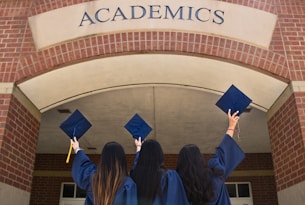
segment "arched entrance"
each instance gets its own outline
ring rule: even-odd
[[[139,113],[154,128],[149,137],[159,140],[167,156],[175,156],[183,145],[189,143],[197,143],[205,154],[212,154],[222,137],[227,124],[227,119],[225,114],[214,105],[222,93],[233,83],[253,99],[253,103],[249,108],[248,112],[244,113],[240,124],[241,133],[239,143],[248,154],[254,154],[249,159],[264,157],[271,152],[267,124],[266,112],[287,86],[284,82],[253,70],[234,64],[200,57],[168,54],[140,54],[113,57],[88,61],[58,69],[19,84],[20,89],[25,93],[41,108],[42,116],[37,152],[39,156],[46,154],[58,154],[65,156],[68,148],[69,140],[59,128],[59,124],[69,115],[62,111],[80,109],[94,125],[79,142],[88,154],[99,155],[102,147],[107,141],[115,140],[123,144],[126,152],[131,155],[134,153],[133,141],[123,126],[135,112]],[[273,178],[273,172],[268,168],[267,170],[251,171],[241,171],[234,180],[240,181],[240,176],[244,176],[243,181],[255,178]],[[38,169],[33,176],[43,178],[43,173],[52,178],[58,175],[69,177],[69,173],[56,172],[52,174]],[[266,88],[262,93],[260,87],[256,87],[258,83]],[[269,156],[263,160],[271,162]],[[252,186],[260,186],[254,182]]]
[[[76,109],[80,110],[87,116],[93,125],[84,141],[86,147],[95,148],[99,152],[106,140],[117,140],[126,146],[127,153],[133,154],[133,143],[130,143],[129,135],[123,127],[132,115],[139,112],[153,128],[150,137],[157,139],[165,146],[165,152],[169,154],[177,154],[183,144],[192,143],[198,143],[205,153],[212,153],[222,135],[226,125],[226,116],[215,104],[219,97],[233,84],[238,87],[253,100],[248,112],[241,116],[240,126],[242,139],[240,143],[246,153],[264,153],[271,152],[267,127],[265,113],[288,85],[284,82],[253,70],[234,64],[216,60],[191,56],[168,54],[141,54],[112,57],[83,62],[52,71],[18,84],[22,92],[40,109],[43,114],[38,147],[38,153],[65,153],[66,149],[64,133],[57,127],[68,115],[57,111],[66,109],[72,112]],[[47,139],[53,138],[51,142]]]
[[[270,148],[271,152],[256,155],[258,167],[266,162],[268,169],[257,172],[261,167],[246,173],[238,172],[238,178],[245,176],[262,177],[259,181],[266,183],[275,176],[279,204],[304,204],[304,173],[304,105],[304,59],[301,32],[303,28],[304,3],[283,1],[254,3],[250,0],[235,4],[218,1],[209,1],[211,8],[215,7],[244,11],[233,16],[240,20],[250,16],[245,11],[251,11],[254,17],[240,23],[251,28],[254,23],[260,22],[257,17],[272,17],[272,24],[267,35],[259,29],[249,33],[238,30],[245,28],[238,25],[235,30],[222,30],[202,32],[192,32],[197,26],[185,27],[182,17],[172,12],[171,17],[179,23],[168,25],[171,29],[158,24],[142,31],[141,26],[147,28],[145,21],[139,22],[139,29],[134,23],[132,29],[123,21],[124,29],[109,26],[106,34],[103,29],[99,32],[80,34],[74,38],[72,28],[64,40],[60,36],[50,35],[58,38],[50,44],[44,44],[40,47],[35,46],[38,30],[31,30],[28,17],[88,1],[70,2],[65,4],[61,1],[29,1],[2,1],[0,18],[3,23],[2,48],[0,67],[0,108],[0,172],[0,196],[2,204],[28,204],[31,192],[38,190],[40,196],[46,200],[40,204],[54,203],[48,198],[53,189],[58,189],[57,179],[70,177],[69,168],[61,164],[63,155],[55,153],[65,153],[65,147],[57,144],[56,137],[63,133],[53,133],[65,114],[58,114],[58,110],[72,109],[84,104],[83,113],[94,102],[104,114],[92,119],[94,124],[108,125],[102,131],[90,136],[105,135],[110,136],[113,129],[110,125],[123,125],[138,108],[155,129],[151,136],[162,141],[170,159],[181,144],[185,143],[188,139],[181,136],[198,134],[197,139],[204,149],[215,146],[212,135],[202,138],[201,133],[212,129],[218,137],[222,132],[217,125],[226,123],[221,119],[224,115],[214,105],[215,101],[231,84],[235,84],[253,99],[252,110],[244,114],[241,123],[241,144],[250,154],[251,150],[261,152]],[[128,133],[121,129],[116,129],[114,135],[126,145],[128,152],[132,153],[132,147],[128,147],[128,137],[121,138]],[[56,150],[45,144],[47,137],[38,136],[43,132],[53,134]],[[255,135],[256,142],[244,141],[250,136],[242,136],[246,129],[250,134],[261,132],[266,134]],[[33,185],[37,182],[45,182],[49,188],[48,192],[42,193],[40,187],[31,186],[34,175]],[[88,141],[82,143],[88,148],[94,145],[101,146],[98,139],[91,140],[88,132]],[[181,6],[172,4],[161,11],[183,11]],[[270,139],[271,146],[266,148],[267,143],[261,143],[254,148],[253,143],[264,142],[260,139]],[[70,7],[69,20],[79,14]],[[267,201],[255,199],[257,204],[271,204]],[[229,23],[226,28],[237,25],[223,17]],[[42,32],[46,26],[52,29],[52,24],[42,24]],[[170,136],[176,136],[174,145]],[[267,40],[261,44],[257,44],[258,40]],[[54,123],[52,128],[43,125]],[[254,118],[261,119],[256,124]],[[242,124],[251,120],[252,124]],[[101,3],[95,1],[89,5]],[[192,11],[191,2],[188,11]],[[46,160],[42,156],[51,156]],[[254,163],[248,163],[247,169]],[[246,158],[254,159],[249,154]],[[34,171],[34,164],[39,168]],[[65,11],[59,14],[68,15]],[[94,110],[87,113],[98,113]],[[98,151],[87,150],[93,153]]]

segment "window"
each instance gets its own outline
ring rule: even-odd
[[[231,203],[233,205],[253,205],[252,193],[251,192],[251,183],[249,182],[227,182],[226,185],[230,197]]]
[[[237,197],[236,186],[235,184],[226,184],[227,189],[230,197]]]
[[[62,183],[61,194],[61,198],[85,198],[86,196],[86,191],[85,191],[81,189],[74,183]]]
[[[250,195],[249,184],[237,184],[238,192],[238,196],[241,197],[250,197]]]
[[[243,182],[233,183],[227,182],[226,185],[230,198],[251,198],[251,186],[249,182]]]

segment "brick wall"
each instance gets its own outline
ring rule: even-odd
[[[11,0],[13,1],[0,1],[0,65],[0,82],[15,82],[17,78],[17,72],[19,65],[18,61],[22,56],[27,54],[31,51],[35,50],[32,38],[30,33],[28,33],[27,18],[30,14],[31,0],[17,1]]]
[[[0,182],[5,183],[29,192],[31,191],[32,178],[34,167],[36,144],[38,139],[39,123],[13,95],[7,94],[6,95],[2,94],[0,97],[1,106],[0,113],[0,162]]]
[[[250,182],[251,184],[252,191],[253,197],[253,204],[256,205],[277,205],[278,203],[276,191],[275,180],[274,176],[249,176],[245,177],[229,177],[228,182]]]
[[[2,54],[0,57],[0,82],[14,82],[25,79],[30,76],[34,76],[67,64],[76,63],[80,60],[88,60],[93,57],[106,57],[110,55],[119,55],[126,54],[130,52],[138,52],[142,51],[151,52],[169,52],[191,54],[207,55],[221,58],[223,60],[235,61],[262,71],[267,71],[276,76],[293,80],[304,80],[305,76],[304,69],[305,65],[304,44],[304,24],[302,20],[305,16],[304,12],[305,8],[304,1],[281,0],[273,1],[255,1],[251,0],[241,1],[225,1],[259,9],[278,15],[278,22],[269,49],[266,50],[235,41],[213,36],[195,34],[178,32],[133,32],[103,35],[99,35],[92,37],[86,37],[63,43],[40,51],[36,51],[29,27],[27,21],[27,17],[58,8],[84,2],[88,2],[90,0],[66,1],[53,0],[39,1],[23,0],[25,1],[0,1],[0,23],[2,32],[0,35],[0,50]]]
[[[305,73],[303,72],[305,67],[304,43],[305,29],[304,31],[305,26],[304,22],[305,16],[305,2],[301,0],[277,0],[275,7],[276,14],[278,15],[278,26],[277,33],[277,37],[273,37],[273,44],[277,47],[276,52],[281,52],[287,57],[289,73],[289,78],[292,80],[305,80]]]
[[[305,138],[305,118],[304,114],[305,108],[305,93],[296,93],[290,97],[281,108],[268,122],[269,131],[270,135],[272,152],[274,164],[274,169],[276,173],[277,189],[279,191],[285,189],[289,187],[305,180],[305,144],[304,146]]]
[[[59,204],[60,190],[62,182],[71,182],[74,180],[70,177],[70,173],[74,155],[71,156],[71,160],[69,164],[65,164],[66,155],[62,155],[58,154],[54,155],[48,154],[40,154],[36,156],[35,168],[35,172],[45,171],[46,175],[44,176],[36,176],[39,174],[34,175],[33,185],[31,197],[30,205],[54,205]],[[248,176],[238,176],[238,174],[234,174],[233,176],[229,177],[227,181],[236,182],[251,182],[254,205],[277,205],[277,198],[275,186],[275,180],[273,175],[259,175],[250,173]],[[266,170],[271,171],[273,170],[271,154],[267,153],[263,154],[247,154],[245,159],[236,170],[243,171],[247,174],[247,171],[264,171]],[[165,155],[165,164],[167,168],[175,169],[177,159],[177,155],[173,154]],[[128,167],[132,166],[134,158],[134,155],[127,155]],[[101,155],[88,155],[93,162],[97,163]],[[207,160],[213,155],[205,155],[205,159]],[[62,176],[58,176],[58,174],[62,174]]]
[[[301,0],[283,0],[267,1],[245,0],[229,0],[225,1],[255,8],[274,13],[278,16],[278,22],[269,49],[267,50],[243,43],[215,36],[178,32],[164,32],[156,31],[103,34],[77,39],[41,50],[36,51],[29,26],[27,22],[27,17],[65,6],[88,1],[84,0],[67,1],[55,0],[34,1],[30,0],[16,1],[0,1],[0,82],[14,82],[18,83],[48,71],[72,64],[96,58],[137,53],[170,53],[199,56],[204,57],[209,56],[225,61],[235,62],[249,68],[258,70],[285,80],[305,80],[305,73],[304,36],[305,2]],[[269,123],[271,139],[277,182],[277,190],[282,190],[305,179],[304,137],[303,94],[298,93],[284,105],[283,109],[276,113]],[[25,110],[20,108],[16,100],[12,98],[12,109],[17,109],[19,112],[13,111],[18,117],[8,114],[6,104],[0,104],[0,166],[1,172],[0,181],[30,191],[31,171],[25,167],[25,162],[34,158],[37,126],[38,122],[33,121],[34,126],[28,129],[29,125],[25,123],[33,119]],[[7,95],[0,95],[0,102],[10,102],[11,96]],[[21,184],[18,177],[26,173]],[[20,140],[25,141],[24,146],[20,147]],[[23,148],[28,145],[30,152]],[[172,158],[168,162],[173,167]],[[19,168],[27,171],[21,173]],[[26,120],[21,122],[17,119]],[[21,113],[25,116],[17,115]],[[35,141],[26,141],[30,139]]]
[[[7,74],[7,67],[15,60],[18,60],[17,69],[10,71],[8,74],[14,74],[15,78],[6,78],[2,81],[22,81],[26,79],[63,66],[88,60],[95,58],[101,58],[116,55],[123,55],[140,52],[154,53],[158,52],[163,53],[167,52],[171,53],[200,56],[204,57],[208,56],[212,56],[224,61],[236,62],[241,63],[247,67],[262,71],[266,71],[272,75],[287,79],[289,78],[288,62],[286,61],[282,36],[282,29],[278,23],[269,51],[264,49],[220,37],[201,34],[196,34],[180,32],[163,32],[158,31],[114,33],[96,35],[73,40],[66,42],[38,51],[36,51],[29,26],[27,26],[26,17],[42,13],[47,11],[66,6],[87,1],[85,0],[62,2],[57,0],[35,1],[28,1],[24,3],[1,3],[3,15],[12,16],[20,21],[15,22],[21,24],[16,26],[19,30],[12,31],[19,34],[26,33],[22,36],[16,35],[11,36],[7,34],[2,37],[8,38],[7,43],[2,46],[18,47],[17,51],[13,50],[9,53],[19,58],[6,59],[8,62],[0,66],[3,73]],[[240,4],[270,12],[277,13],[277,6],[272,4],[267,1],[249,1],[239,1],[233,2]],[[3,25],[10,25],[4,28],[8,30],[14,27],[14,21],[9,18],[2,18]],[[12,41],[16,41],[17,37],[19,44],[9,43]],[[23,6],[27,9],[26,12],[21,12]],[[296,41],[302,43],[301,39],[296,38]]]
[[[30,201],[30,205],[59,205],[59,201],[61,184],[63,182],[72,182],[72,181],[71,177],[55,177],[49,176],[51,177],[34,177],[33,182],[32,192]]]

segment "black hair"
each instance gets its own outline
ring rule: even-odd
[[[140,153],[137,164],[131,175],[137,186],[138,200],[138,205],[151,205],[156,197],[162,198],[161,183],[161,178],[164,171],[165,171],[164,166],[164,158],[163,151],[160,144],[155,140],[152,139],[145,141],[142,145]]]
[[[184,146],[180,151],[178,157],[176,169],[182,180],[189,202],[193,205],[204,205],[214,198],[214,194],[211,177],[211,171],[205,164],[203,156],[200,152],[200,150],[197,146],[193,144],[189,144]]]

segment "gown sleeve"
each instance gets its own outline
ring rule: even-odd
[[[241,148],[238,145],[229,135],[225,135],[221,143],[217,149],[214,157],[208,161],[208,165],[214,172],[212,179],[215,194],[215,198],[208,205],[231,205],[230,198],[228,193],[224,182],[231,173],[241,162],[244,159],[245,155]]]
[[[186,193],[185,192],[183,184],[181,179],[177,172],[174,170],[167,170],[166,174],[162,178],[161,184],[163,192],[163,197],[164,203],[162,204],[166,204],[171,205],[171,204],[178,205],[189,205],[189,204]]]
[[[76,184],[82,189],[88,191],[92,191],[91,185],[91,181],[92,177],[96,171],[96,167],[94,163],[92,163],[90,159],[88,157],[82,150],[78,151],[73,162],[72,169],[72,177]]]
[[[137,164],[140,153],[139,150],[137,153],[136,151],[135,160],[134,158],[134,163],[130,170],[130,175],[131,175],[135,168]]]
[[[130,177],[126,177],[122,186],[117,193],[115,199],[113,203],[113,205],[134,205],[138,203],[137,198],[137,188],[135,182]]]
[[[216,152],[213,158],[209,160],[208,164],[209,168],[211,168],[217,171],[218,173],[222,173],[224,180],[228,177],[231,173],[241,162],[245,157],[245,155],[241,148],[238,145],[233,138],[228,135],[225,135],[222,141],[219,146],[218,148],[217,146]]]

